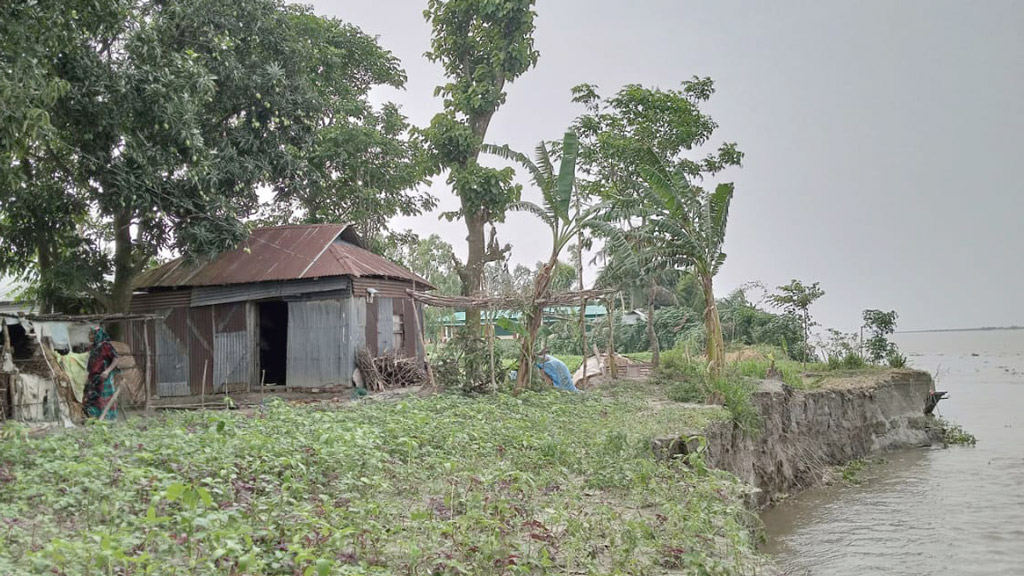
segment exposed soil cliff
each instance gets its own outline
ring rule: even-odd
[[[745,434],[729,422],[714,423],[707,431],[707,458],[710,465],[729,471],[759,490],[754,503],[759,506],[769,503],[779,495],[793,492],[820,482],[828,467],[843,464],[879,451],[925,446],[941,441],[942,429],[936,422],[923,414],[926,398],[934,386],[929,373],[900,369],[875,375],[830,379],[821,389],[810,391],[797,390],[773,381],[766,381],[753,399],[760,412],[762,424],[758,435]]]

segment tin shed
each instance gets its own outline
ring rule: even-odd
[[[132,312],[157,312],[167,316],[148,335],[155,344],[154,394],[159,397],[196,395],[226,391],[235,392],[259,389],[261,383],[301,389],[351,384],[356,365],[356,352],[364,346],[374,355],[390,353],[423,359],[411,314],[418,313],[422,330],[422,309],[407,296],[406,289],[428,290],[434,287],[418,275],[365,249],[355,231],[343,223],[259,228],[238,247],[203,265],[191,265],[180,258],[143,273],[136,280]]]

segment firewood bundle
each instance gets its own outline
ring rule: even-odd
[[[383,391],[389,389],[424,385],[427,379],[426,374],[417,359],[401,357],[389,351],[382,356],[374,357],[364,348],[357,352],[357,365],[361,374],[366,389],[372,391]]]

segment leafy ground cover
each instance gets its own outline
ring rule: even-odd
[[[700,458],[663,462],[652,457],[652,438],[698,430],[712,420],[729,417],[722,408],[690,406],[651,398],[649,392],[662,387],[621,384],[606,392],[575,395],[554,392],[470,397],[451,395],[340,405],[291,406],[277,402],[255,411],[172,413],[110,425],[101,424],[29,441],[11,433],[0,444],[0,574],[120,574],[251,574],[649,574],[670,571],[705,575],[753,574],[760,562],[750,528],[756,520],[741,504],[743,488],[731,475],[707,469]]]

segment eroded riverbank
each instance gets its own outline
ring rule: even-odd
[[[1024,467],[1024,414],[1019,410],[1024,398],[1024,331],[904,334],[898,344],[910,354],[914,365],[938,373],[938,387],[951,393],[951,400],[940,403],[938,413],[962,425],[978,437],[977,447],[897,451],[882,455],[883,461],[865,468],[858,486],[837,485],[810,489],[762,513],[768,540],[764,550],[773,556],[784,573],[796,576],[927,575],[944,576],[1017,574],[1024,563]]]

